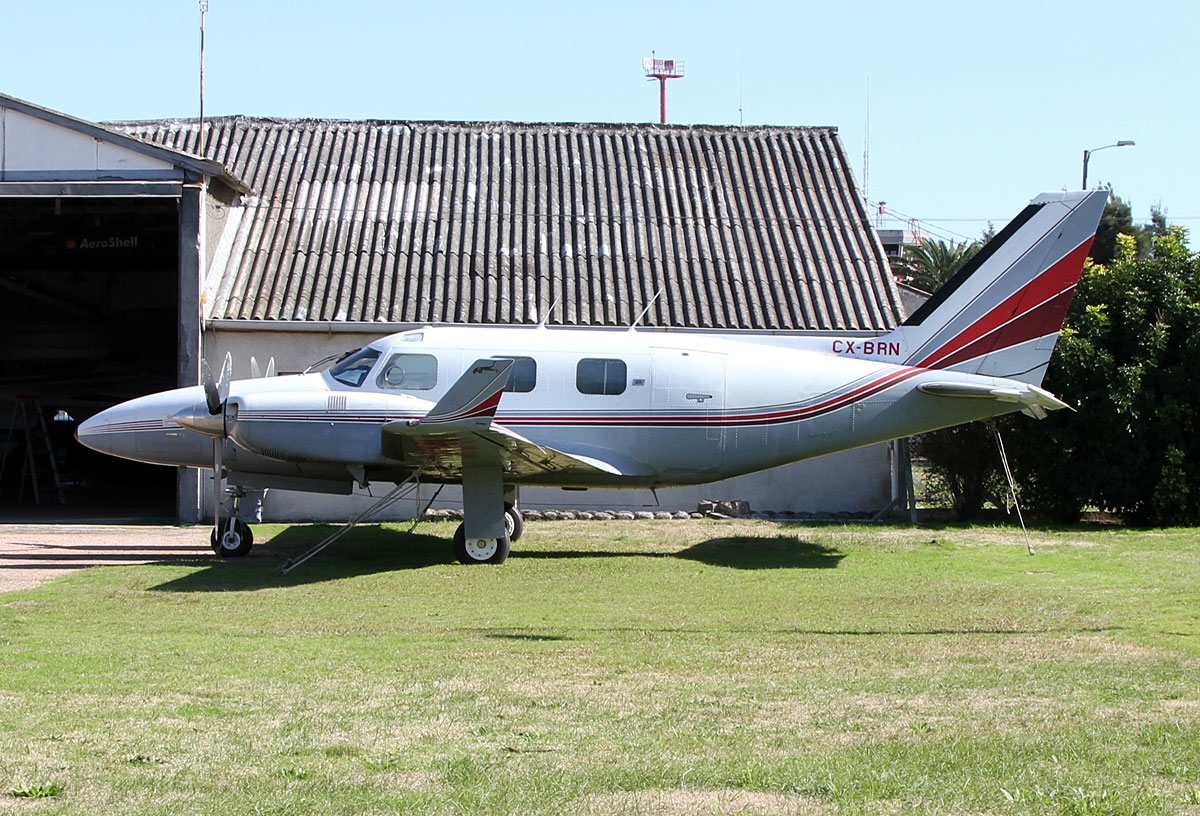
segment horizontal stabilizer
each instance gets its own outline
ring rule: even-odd
[[[480,359],[471,365],[418,424],[425,426],[437,426],[442,429],[482,429],[490,426],[509,378],[513,359]]]
[[[950,382],[926,382],[918,385],[918,390],[931,395],[961,398],[989,399],[1012,404],[1019,404],[1023,413],[1040,419],[1046,416],[1047,411],[1071,407],[1040,386],[1015,383],[1011,386],[995,386],[984,383]]]

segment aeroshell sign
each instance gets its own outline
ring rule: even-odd
[[[112,236],[100,238],[91,238],[87,237],[77,238],[73,237],[66,240],[66,248],[71,251],[95,251],[129,249],[137,249],[139,239],[137,235],[129,236]]]

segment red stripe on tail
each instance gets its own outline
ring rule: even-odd
[[[1054,333],[1060,330],[1093,240],[1089,238],[977,321],[916,365],[925,368],[945,368],[968,359]]]

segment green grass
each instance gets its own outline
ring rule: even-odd
[[[1036,556],[1027,555],[1019,530],[991,527],[949,529],[662,521],[531,523],[507,564],[490,568],[451,564],[448,523],[424,525],[412,536],[399,527],[364,528],[284,578],[278,564],[315,543],[326,527],[258,528],[260,543],[248,559],[91,569],[33,591],[0,596],[0,793],[0,813],[188,814],[925,813],[1200,814],[1200,544],[1193,532],[1088,528],[1033,532]]]

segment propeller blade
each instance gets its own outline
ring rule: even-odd
[[[216,415],[222,412],[222,399],[217,385],[213,378],[212,372],[206,360],[201,360],[201,377],[205,395],[208,410],[210,415]]]
[[[275,359],[273,356],[269,358],[265,372],[261,371],[256,357],[251,356],[250,361],[252,378],[271,377],[276,376],[276,370]]]
[[[232,355],[228,351],[224,359],[220,376],[216,384],[221,403],[223,404],[227,398],[229,393],[232,376]]]

